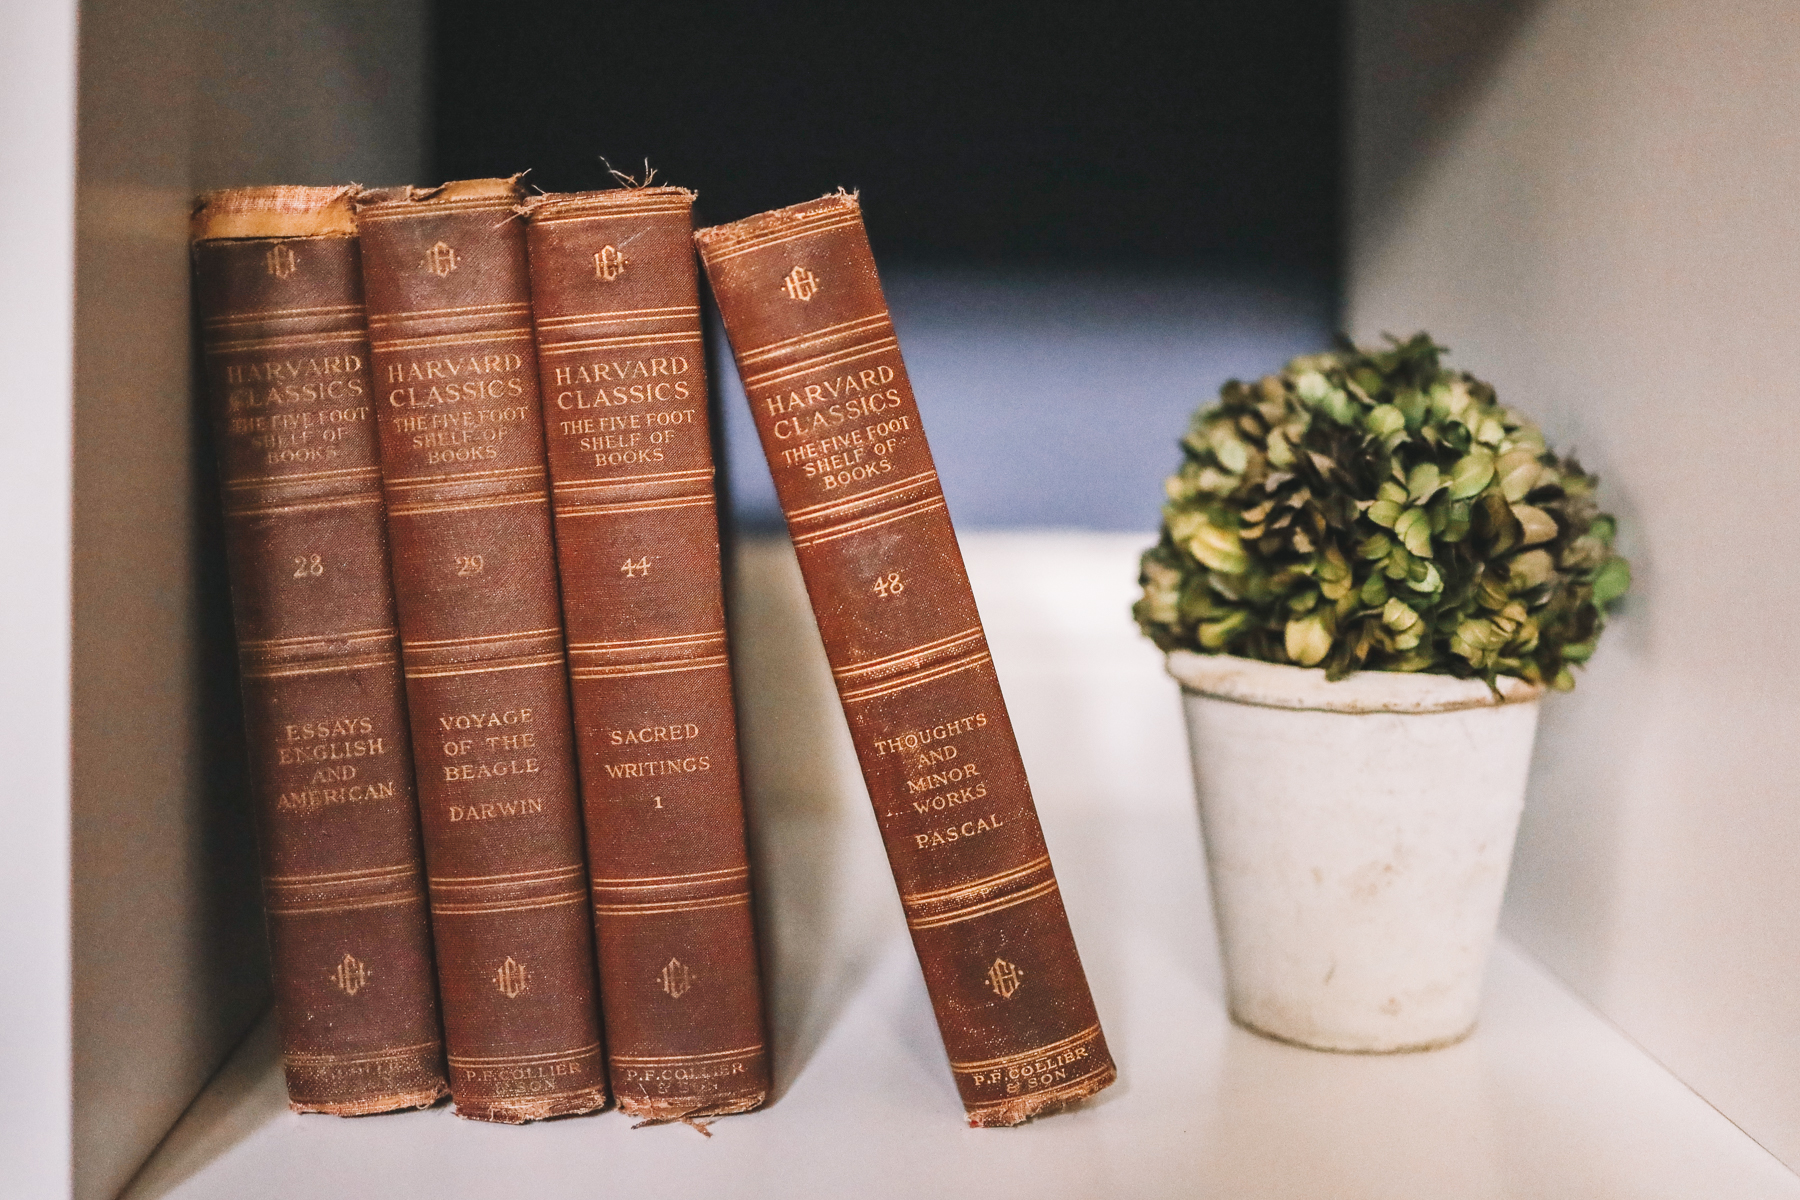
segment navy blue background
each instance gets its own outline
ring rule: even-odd
[[[1228,376],[1257,375],[1329,340],[1337,315],[1341,21],[1338,5],[1314,0],[1259,3],[966,5],[928,0],[892,5],[602,3],[549,0],[512,10],[481,0],[438,0],[434,8],[434,167],[442,179],[532,171],[526,181],[551,191],[611,186],[602,158],[640,176],[647,157],[663,180],[699,190],[698,221],[724,222],[844,187],[856,187],[957,525],[1152,529],[1187,414]],[[727,478],[740,527],[779,525],[772,489],[729,361],[721,368]]]

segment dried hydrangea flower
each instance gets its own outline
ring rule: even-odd
[[[1324,668],[1334,680],[1358,669],[1437,672],[1489,680],[1503,673],[1565,689],[1574,685],[1569,667],[1591,656],[1608,610],[1630,587],[1629,565],[1611,549],[1617,523],[1595,506],[1596,480],[1572,458],[1552,454],[1535,424],[1497,403],[1492,386],[1439,365],[1442,349],[1423,333],[1376,353],[1345,344],[1334,352],[1296,358],[1281,372],[1248,385],[1230,380],[1215,404],[1198,409],[1182,442],[1184,462],[1168,481],[1161,539],[1143,558],[1135,618],[1156,645]]]

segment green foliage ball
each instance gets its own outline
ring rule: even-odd
[[[1607,612],[1630,587],[1630,566],[1611,549],[1617,523],[1596,508],[1596,478],[1549,449],[1535,424],[1497,403],[1491,385],[1440,365],[1443,349],[1424,333],[1373,353],[1345,343],[1337,351],[1293,359],[1282,372],[1249,384],[1226,382],[1217,403],[1198,409],[1182,442],[1184,462],[1167,481],[1161,540],[1144,556],[1134,617],[1157,646],[1324,668],[1333,680],[1360,669],[1442,673],[1488,680],[1504,673],[1565,690],[1574,684],[1569,668],[1592,655]]]

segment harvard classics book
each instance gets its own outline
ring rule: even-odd
[[[855,199],[844,193],[698,232],[697,241],[770,467],[880,827],[954,1076],[972,1125],[1011,1125],[1100,1091],[1116,1074],[1085,979]]]
[[[490,179],[360,194],[357,209],[390,540],[452,1095],[459,1115],[504,1123],[590,1111],[607,1102],[562,621],[558,592],[523,223],[514,212],[522,197],[513,180]]]
[[[356,1115],[431,1104],[446,1092],[408,732],[377,457],[374,396],[350,188],[263,187],[216,192],[202,197],[192,225],[195,291],[221,487],[277,1014],[290,1104],[298,1111]]]
[[[611,1084],[622,1111],[653,1121],[741,1112],[761,1105],[769,1086],[722,589],[702,332],[692,240],[692,193],[666,186],[533,198],[527,232],[544,410]]]

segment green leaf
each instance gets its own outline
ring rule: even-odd
[[[1169,519],[1168,526],[1171,538],[1209,568],[1227,574],[1240,574],[1249,568],[1249,560],[1237,531],[1213,525],[1203,511],[1190,511],[1177,514]]]
[[[1281,429],[1271,430],[1265,444],[1265,452],[1270,464],[1284,468],[1292,465],[1295,460],[1294,452]]]
[[[1378,500],[1365,511],[1370,520],[1385,528],[1394,528],[1402,515],[1403,511],[1400,503],[1389,500]]]
[[[1493,456],[1485,449],[1475,448],[1461,458],[1452,468],[1449,495],[1454,500],[1467,499],[1483,491],[1494,477],[1495,468]]]
[[[1365,420],[1365,428],[1372,434],[1378,437],[1382,437],[1405,430],[1406,418],[1400,408],[1390,404],[1382,404],[1371,410]]]
[[[1229,641],[1251,624],[1253,618],[1248,611],[1238,610],[1219,620],[1201,623],[1198,627],[1199,640],[1204,649],[1215,652],[1224,648]]]
[[[1512,449],[1500,456],[1496,464],[1496,470],[1503,493],[1509,502],[1518,503],[1535,485],[1541,472],[1536,452],[1528,448]]]
[[[1385,604],[1389,596],[1385,578],[1380,572],[1373,572],[1363,583],[1360,589],[1359,598],[1365,606],[1373,607]]]
[[[1509,584],[1515,590],[1526,590],[1540,586],[1550,580],[1555,571],[1554,561],[1546,550],[1537,549],[1521,553],[1512,559],[1509,570]]]
[[[1357,547],[1357,556],[1364,560],[1375,560],[1385,558],[1392,548],[1392,543],[1386,534],[1376,533],[1360,542]]]
[[[1614,556],[1606,561],[1595,574],[1592,584],[1594,603],[1603,608],[1619,599],[1627,592],[1631,584],[1631,574],[1628,561],[1622,557]]]
[[[1408,551],[1416,557],[1427,558],[1432,555],[1432,542],[1429,520],[1425,511],[1419,508],[1409,508],[1398,517],[1393,527]]]
[[[1303,666],[1314,666],[1321,662],[1330,651],[1333,639],[1322,615],[1315,614],[1289,621],[1285,628],[1285,647],[1288,657],[1294,662]]]
[[[1407,477],[1407,490],[1409,498],[1415,503],[1423,503],[1428,499],[1442,486],[1440,472],[1435,462],[1425,461],[1415,465]]]
[[[1521,545],[1530,546],[1555,539],[1560,531],[1554,518],[1547,512],[1537,507],[1520,504],[1512,504],[1512,513],[1519,522],[1523,530]]]

